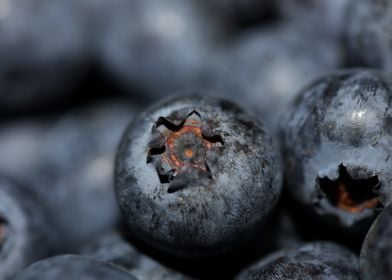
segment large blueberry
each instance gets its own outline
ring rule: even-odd
[[[52,232],[47,220],[41,204],[38,200],[36,194],[14,182],[1,176],[0,183],[0,279],[12,279],[20,271],[28,265],[41,258],[48,256],[51,252],[52,240]]]
[[[139,116],[126,131],[117,153],[115,177],[117,197],[125,218],[132,233],[152,245],[175,255],[186,256],[202,256],[218,254],[231,249],[247,239],[266,218],[278,199],[281,189],[281,172],[280,159],[274,145],[263,125],[254,118],[233,104],[211,96],[204,91],[179,97],[173,97],[154,106]]]
[[[281,127],[283,139],[283,149],[285,156],[287,186],[292,196],[325,218],[344,228],[358,229],[375,216],[390,198],[392,177],[391,161],[392,149],[392,137],[391,133],[392,117],[392,110],[390,105],[392,100],[392,79],[381,73],[369,70],[354,69],[334,73],[315,82],[303,91],[293,102],[290,108],[282,119]]]
[[[289,249],[279,251],[268,256],[246,269],[235,278],[239,280],[257,279],[282,280],[328,280],[332,279],[337,280],[358,280],[358,258],[354,253],[339,245],[328,242],[316,242],[309,243],[300,247]]]
[[[392,216],[392,206],[387,206],[373,224],[369,231],[363,244],[360,256],[360,275],[362,280],[375,279],[382,280],[390,279],[392,272],[392,245],[391,241],[392,233],[392,226],[391,222]]]
[[[137,280],[133,275],[119,267],[109,263],[82,256],[72,255],[60,255],[58,256],[52,257],[35,263],[30,266],[20,273],[16,278],[16,280],[51,280],[55,279],[60,280],[118,280]]]

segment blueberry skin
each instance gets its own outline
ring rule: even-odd
[[[358,258],[354,253],[339,245],[329,242],[312,242],[297,248],[288,249],[279,251],[268,256],[241,272],[236,278],[238,280],[255,279],[306,280],[341,280],[358,279]]]
[[[307,29],[291,24],[281,23],[241,33],[226,45],[222,45],[213,52],[204,72],[210,80],[210,87],[223,94],[227,98],[239,103],[245,107],[252,109],[256,115],[261,116],[273,130],[276,126],[280,111],[285,109],[289,101],[305,86],[319,76],[328,73],[341,65],[342,59],[339,45],[334,41],[314,33]]]
[[[392,269],[391,244],[390,240],[392,232],[391,220],[392,214],[392,208],[390,203],[382,212],[374,222],[367,235],[363,244],[360,255],[360,279],[366,280],[369,279],[390,279],[390,275],[392,275]]]
[[[47,222],[47,218],[36,195],[30,190],[2,176],[0,182],[0,279],[12,279],[20,271],[30,264],[39,259],[47,256],[52,252],[53,240],[53,233]]]
[[[27,268],[14,279],[17,280],[49,280],[53,279],[66,280],[114,280],[112,279],[121,280],[135,280],[136,278],[131,274],[121,268],[109,263],[83,256],[71,255],[60,255],[58,256],[52,257],[35,263]]]
[[[83,250],[83,254],[98,260],[109,262],[122,267],[130,272],[139,279],[160,280],[166,279],[181,280],[189,280],[191,278],[179,272],[173,270],[163,265],[146,255],[142,253],[131,244],[124,239],[119,233],[113,232],[103,236],[87,245]]]
[[[345,27],[344,39],[348,54],[352,64],[358,66],[367,66],[380,68],[392,73],[392,2],[381,0],[360,0],[358,1],[351,1],[349,7]]]
[[[232,103],[211,96],[206,92],[196,92],[172,98],[156,104],[138,117],[125,132],[117,153],[115,173],[117,198],[131,232],[153,246],[174,255],[185,257],[198,257],[218,254],[232,249],[239,245],[261,225],[273,208],[281,192],[281,172],[280,157],[262,124]],[[186,137],[178,138],[174,148],[179,147],[180,152],[169,148],[168,141],[163,135],[167,135],[168,127],[175,130],[182,126],[178,132],[183,132],[188,121],[197,123],[201,128],[202,139],[192,143],[190,147],[199,147],[192,151],[192,160],[198,160],[203,165],[195,167],[185,164],[179,167],[167,166],[164,159],[170,151],[177,159],[189,153]],[[208,147],[201,148],[198,141],[202,141]],[[164,154],[161,146],[165,145]]]
[[[0,108],[4,111],[18,112],[34,108],[44,108],[49,104],[63,99],[75,85],[85,71],[90,58],[87,46],[88,38],[81,22],[83,17],[78,13],[79,9],[74,1],[65,1],[35,0],[31,1],[21,0],[4,0],[2,4],[2,8],[0,12],[0,58],[1,62],[0,69]]]
[[[89,107],[69,112],[56,121],[41,140],[43,147],[41,173],[46,176],[40,189],[40,194],[44,199],[52,222],[59,238],[60,252],[74,252],[88,241],[116,227],[121,217],[114,193],[114,178],[113,174],[116,149],[122,134],[128,123],[137,110],[129,104],[122,100],[114,100],[104,103],[93,104]]]
[[[380,72],[361,69],[352,69],[335,73],[320,79],[309,86],[293,101],[286,114],[282,117],[281,126],[282,146],[285,159],[285,175],[288,190],[295,199],[316,212],[322,219],[350,231],[358,231],[374,217],[390,198],[390,187],[392,178],[391,165],[391,122],[392,80]]]
[[[114,77],[133,94],[139,93],[140,97],[151,101],[164,95],[168,95],[175,91],[199,86],[202,67],[205,57],[209,51],[210,45],[224,35],[220,25],[216,23],[216,19],[208,10],[201,7],[200,1],[166,0],[161,1],[149,0],[144,1],[132,0],[117,0],[110,2],[110,8],[103,11],[111,13],[109,17],[103,12],[100,45],[100,55],[103,67],[109,74]]]

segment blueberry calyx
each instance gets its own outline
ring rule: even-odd
[[[325,198],[335,207],[346,212],[353,214],[361,213],[366,209],[374,209],[382,207],[377,190],[379,189],[380,183],[377,175],[364,178],[353,178],[348,172],[346,167],[342,164],[340,164],[338,170],[339,176],[335,181],[327,177],[321,177],[317,178],[316,182],[318,189],[318,200]]]
[[[201,116],[197,111],[193,110],[184,117],[186,118],[169,120],[167,117],[159,117],[152,129],[153,138],[149,145],[149,149],[147,157],[147,164],[152,163],[155,167],[161,183],[170,183],[168,190],[169,194],[183,188],[181,180],[174,180],[182,177],[181,176],[193,177],[192,174],[204,175],[212,179],[211,171],[207,163],[207,152],[223,145],[222,137],[218,134],[210,135],[203,133]],[[180,116],[174,111],[174,115]]]

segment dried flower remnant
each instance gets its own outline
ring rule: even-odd
[[[376,191],[380,184],[376,175],[368,178],[358,179],[351,178],[344,165],[339,165],[339,178],[336,180],[331,180],[327,177],[322,178],[318,178],[317,182],[322,192],[330,202],[331,204],[344,211],[355,214],[355,213],[359,213],[366,209],[370,209],[382,206],[378,198]]]
[[[179,125],[161,116],[154,125],[153,130],[154,137],[149,146],[150,148],[147,157],[147,163],[151,163],[155,166],[161,183],[170,183],[177,176],[191,172],[201,172],[211,179],[212,175],[207,162],[207,152],[223,145],[223,141],[220,135],[214,135],[208,138],[203,132],[201,124],[201,117],[199,112],[192,110],[183,121],[182,119]],[[178,190],[183,187],[175,186],[170,186],[167,192],[173,192]]]

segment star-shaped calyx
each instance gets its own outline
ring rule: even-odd
[[[209,167],[207,163],[207,152],[219,146],[223,146],[223,141],[220,135],[207,136],[202,129],[202,124],[200,115],[197,111],[193,110],[183,119],[174,119],[170,121],[168,118],[160,117],[154,125],[152,130],[153,138],[149,145],[149,149],[147,157],[147,163],[152,163],[155,167],[161,183],[171,183],[168,192],[173,192],[185,187],[182,185],[172,183],[182,175],[200,174],[205,175],[211,179],[212,175]]]
[[[328,177],[318,178],[318,185],[323,196],[327,198],[332,205],[344,211],[355,214],[355,213],[359,213],[366,209],[381,208],[382,205],[378,197],[377,190],[380,184],[377,176],[373,176],[361,179],[355,179],[350,176],[344,165],[339,165],[339,178],[336,180],[330,180]]]
[[[0,215],[0,252],[2,248],[2,246],[6,238],[6,230],[5,228],[7,223]]]

